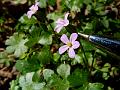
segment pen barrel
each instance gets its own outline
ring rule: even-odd
[[[102,37],[92,35],[90,36],[89,37],[89,41],[102,47],[110,51],[111,52],[116,54],[120,56],[120,41],[110,39]]]

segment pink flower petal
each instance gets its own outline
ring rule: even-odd
[[[56,25],[55,29],[59,28],[60,27],[64,27],[61,25]]]
[[[60,39],[63,43],[67,44],[69,42],[68,37],[64,34],[63,34]]]
[[[35,6],[39,5],[39,2],[37,2],[36,1]]]
[[[38,6],[36,5],[32,5],[29,9],[33,12],[35,13],[38,9]]]
[[[67,26],[69,23],[69,21],[67,20],[62,20],[61,18],[59,19],[55,22],[57,25]]]
[[[63,54],[69,47],[66,45],[62,46],[59,48],[59,54]]]
[[[30,10],[34,9],[35,5],[33,5],[29,8]]]
[[[75,41],[71,44],[74,45],[72,47],[73,49],[77,49],[80,45],[81,44],[77,41]]]
[[[69,20],[67,19],[69,14],[69,13],[66,13],[64,19],[65,20]]]
[[[63,24],[64,20],[60,18],[54,23],[59,24]]]
[[[57,25],[54,30],[55,31],[58,33],[60,32],[63,27],[64,26]]]
[[[63,27],[68,25],[69,24],[69,20],[67,18],[69,14],[70,13],[66,13],[65,16],[65,18],[63,19],[59,18],[55,23],[58,25],[55,27],[55,30],[58,34],[60,31]]]
[[[35,4],[34,10],[37,11],[38,10],[38,6],[36,5]]]
[[[75,52],[73,48],[71,48],[68,50],[68,54],[70,58],[74,58],[75,56]]]
[[[64,24],[62,25],[67,26],[69,24],[69,20],[64,20]]]
[[[78,35],[77,33],[72,33],[70,37],[70,42],[73,42],[77,39]]]
[[[32,18],[31,17],[33,13],[32,11],[28,11],[27,14],[28,18]]]

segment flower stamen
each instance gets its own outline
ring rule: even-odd
[[[67,46],[72,47],[72,43],[70,41],[69,43],[68,41]]]

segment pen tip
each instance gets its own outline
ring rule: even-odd
[[[78,33],[79,35],[87,39],[89,38],[89,35],[84,34],[80,33]]]

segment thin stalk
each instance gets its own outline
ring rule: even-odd
[[[88,61],[83,47],[81,42],[80,40],[81,49],[83,53],[84,57],[83,61],[86,68],[88,69]]]
[[[95,52],[92,57],[93,57],[92,64],[90,68],[90,73],[92,70],[93,66],[95,58],[94,59],[95,55]]]

